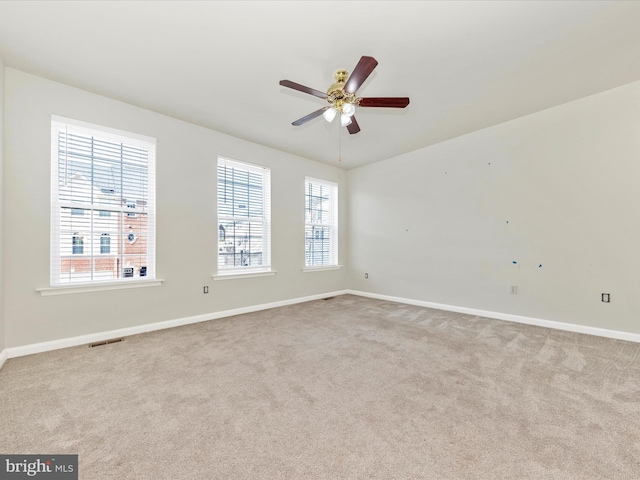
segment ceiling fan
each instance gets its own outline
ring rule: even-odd
[[[360,98],[356,96],[356,92],[379,63],[372,57],[363,55],[350,76],[346,70],[340,69],[335,72],[335,83],[329,87],[326,93],[302,85],[288,80],[281,80],[279,84],[286,87],[321,98],[328,101],[329,105],[307,115],[293,122],[292,125],[299,126],[321,115],[330,123],[339,113],[342,126],[346,126],[350,134],[357,134],[360,130],[354,114],[357,107],[405,108],[409,103],[409,97],[370,97]]]

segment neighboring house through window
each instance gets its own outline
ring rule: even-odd
[[[110,254],[110,234],[106,233],[101,234],[100,243],[100,253],[103,254]]]
[[[74,255],[79,254],[83,254],[84,252],[84,242],[82,237],[78,235],[77,231],[73,236],[72,239],[72,252]]]
[[[305,180],[305,267],[322,267],[338,265],[338,220],[337,216],[338,194],[337,184],[308,177]]]
[[[155,139],[53,116],[52,125],[51,286],[74,283],[93,283],[143,277],[155,279]],[[133,244],[128,241],[128,235],[134,235],[137,240]]]
[[[270,240],[270,172],[268,168],[219,157],[217,174],[218,198],[218,274],[228,274],[248,272],[267,272],[271,271]]]

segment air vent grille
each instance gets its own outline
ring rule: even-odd
[[[89,347],[92,348],[96,347],[124,341],[124,338],[115,338],[117,339],[112,339],[93,343],[89,344]]]

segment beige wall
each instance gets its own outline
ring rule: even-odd
[[[6,290],[5,321],[6,347],[12,347],[280,301],[346,289],[346,270],[304,273],[304,177],[309,176],[338,182],[340,190],[340,230],[346,233],[346,172],[338,168],[307,160],[103,97],[11,69],[6,69],[5,201],[13,207],[5,215]],[[49,286],[50,150],[50,122],[53,114],[157,138],[157,277],[166,280],[162,286],[42,297],[35,289]],[[272,261],[276,276],[213,282],[211,275],[216,272],[216,163],[219,155],[271,167],[272,187]],[[340,243],[340,259],[346,256],[346,235]],[[210,286],[210,294],[202,294],[204,284]]]
[[[4,93],[5,77],[5,67],[2,59],[0,56],[0,355],[5,347],[5,323],[4,280],[4,190],[4,180],[3,176],[4,168],[4,107],[5,97]]]
[[[634,333],[640,333],[640,221],[640,81],[371,165],[349,171],[349,287],[356,290],[416,300]],[[601,293],[611,293],[611,304],[601,303]],[[509,294],[510,285],[518,285],[518,295]]]
[[[640,82],[621,87],[349,172],[294,156],[11,69],[6,68],[4,106],[4,204],[13,206],[4,213],[4,282],[4,322],[0,322],[0,347],[13,347],[348,289],[626,332],[639,333],[640,299],[637,295],[640,234],[638,180],[640,172]],[[42,297],[35,290],[49,284],[50,126],[51,113],[157,138],[157,271],[164,284],[158,287]],[[266,165],[272,169],[272,256],[276,276],[214,282],[217,239],[215,177],[217,155]],[[348,269],[303,274],[303,196],[305,175],[337,182],[340,186],[340,263],[348,263]],[[610,305],[599,301],[602,291],[612,294]],[[509,294],[509,285],[518,285],[518,295]],[[210,285],[210,294],[203,295],[202,286]]]

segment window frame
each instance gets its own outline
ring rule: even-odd
[[[155,236],[155,187],[156,139],[154,138],[59,116],[51,115],[51,211],[50,250],[50,288],[37,289],[44,295],[58,293],[71,293],[101,289],[124,288],[133,282],[159,285],[161,281],[156,279]],[[101,204],[94,195],[98,186],[93,171],[93,163],[97,161],[96,153],[88,154],[86,162],[92,166],[87,182],[93,193],[90,199],[84,199],[75,205],[73,194],[65,201],[61,183],[61,167],[63,159],[59,152],[59,136],[61,131],[66,143],[70,141],[68,136],[73,134],[92,138],[99,142],[147,150],[142,165],[144,185],[145,215],[146,224],[143,230],[146,237],[146,245],[142,254],[146,274],[124,279],[123,272],[126,258],[133,254],[128,254],[119,246],[114,254],[112,240],[109,236],[109,253],[104,253],[102,240],[103,226],[94,223],[94,219],[112,219],[126,222],[127,212],[131,210],[122,201],[125,195],[124,191],[120,192],[120,204]],[[66,238],[61,222],[63,217],[62,209],[87,210],[89,215],[89,243],[83,241],[82,253],[72,253],[86,257],[90,263],[87,273],[88,278],[73,278],[63,272],[62,261],[69,256],[64,253]],[[98,269],[98,260],[109,256],[117,257],[115,278],[106,278]],[[69,215],[75,216],[80,213],[69,210]],[[73,236],[86,237],[83,233],[74,233]],[[120,156],[120,163],[124,162],[125,157]],[[122,228],[121,224],[116,226],[119,232]]]
[[[262,276],[275,274],[271,262],[271,169],[265,166],[237,160],[222,156],[218,156],[216,166],[216,217],[218,228],[216,239],[216,274],[212,275],[215,280],[231,278]],[[252,174],[261,176],[261,216],[250,215],[250,210],[256,206],[248,205],[248,215],[228,215],[222,212],[221,195],[221,189],[224,183],[220,177],[221,170],[231,168],[241,172],[246,172],[248,177]],[[236,223],[260,224],[261,252],[261,265],[225,265],[223,261],[222,242],[227,240],[228,234],[223,224]],[[234,261],[237,254],[233,245],[234,251],[232,255]],[[247,240],[251,242],[251,234]],[[236,200],[234,195],[232,201]]]
[[[339,261],[339,240],[338,217],[338,192],[339,188],[338,183],[312,177],[306,176],[304,187],[304,206],[305,210],[304,227],[304,271],[311,271],[341,268]],[[329,232],[327,261],[320,264],[314,262],[309,262],[308,228],[321,227],[325,232],[325,228]],[[314,221],[309,219],[310,215],[310,185],[318,186],[328,191],[328,217],[327,221]]]

